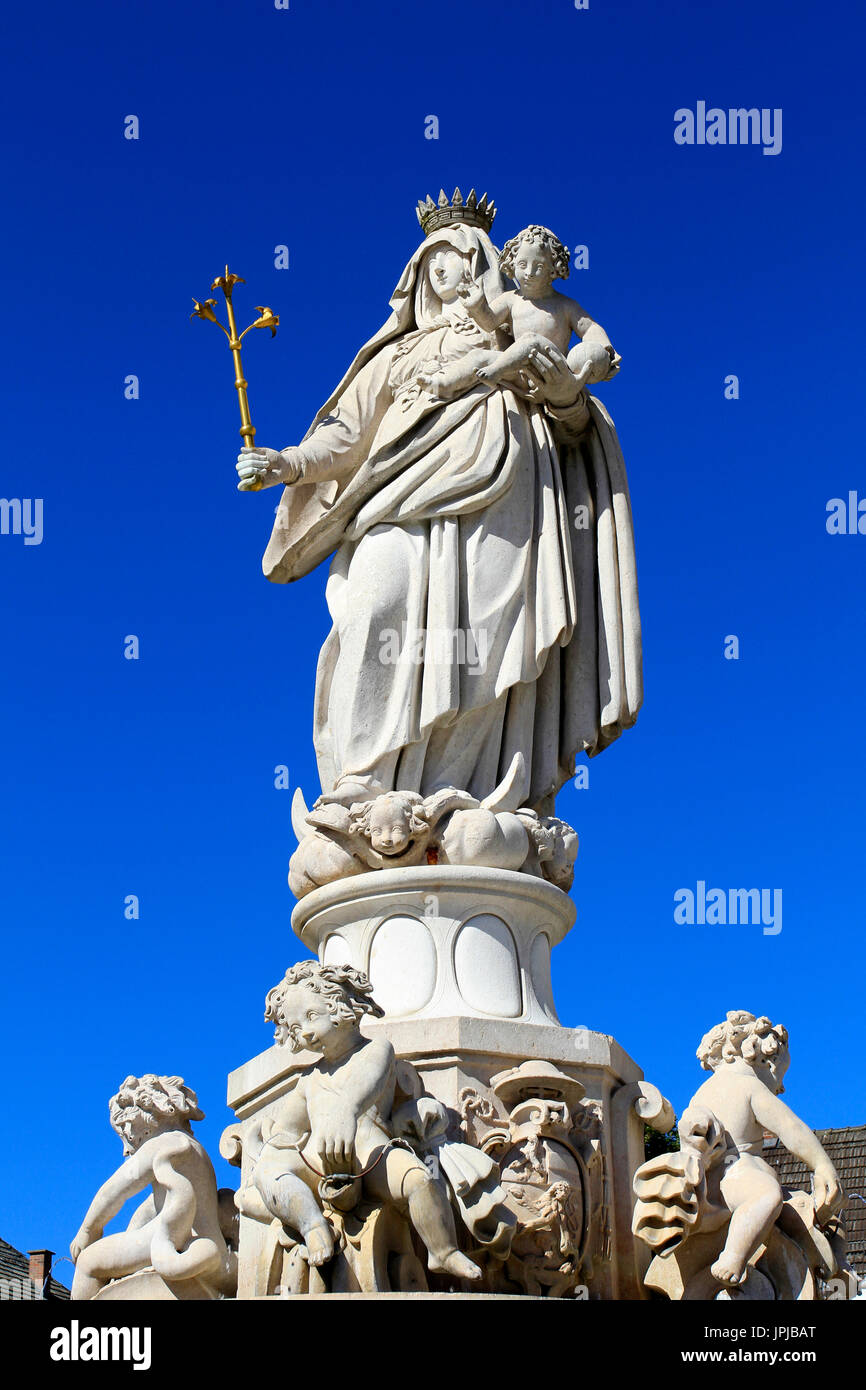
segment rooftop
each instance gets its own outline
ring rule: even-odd
[[[815,1134],[836,1169],[847,1199],[842,1214],[847,1235],[848,1259],[860,1277],[866,1276],[866,1124],[844,1128],[816,1130]],[[774,1135],[764,1139],[763,1156],[777,1172],[782,1185],[794,1190],[810,1191],[810,1174],[805,1164],[793,1156]]]
[[[41,1299],[42,1295],[31,1283],[29,1275],[29,1257],[8,1243],[0,1239],[0,1300],[21,1300]],[[70,1300],[70,1290],[53,1277],[50,1280],[50,1297],[61,1300]]]

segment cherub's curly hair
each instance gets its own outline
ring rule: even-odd
[[[179,1127],[187,1127],[190,1121],[204,1119],[204,1112],[199,1108],[195,1092],[185,1085],[181,1077],[147,1074],[140,1077],[130,1076],[125,1079],[118,1092],[109,1102],[110,1123],[123,1140],[125,1153],[132,1153],[152,1132],[164,1126],[167,1120],[175,1121]]]
[[[696,1054],[704,1070],[714,1070],[722,1063],[741,1057],[749,1063],[767,1062],[778,1056],[787,1046],[788,1032],[784,1026],[772,1024],[766,1016],[757,1017],[747,1011],[729,1011],[725,1022],[717,1025],[703,1037]]]
[[[370,801],[362,803],[353,803],[350,810],[349,832],[353,834],[360,833],[369,839],[371,835],[371,819],[372,811],[377,802],[385,798],[397,797],[408,802],[408,830],[413,835],[419,834],[429,829],[429,824],[423,810],[423,799],[419,793],[400,792],[402,793],[384,793]]]
[[[372,998],[372,985],[364,972],[347,965],[321,965],[317,961],[307,960],[299,963],[287,970],[283,980],[269,991],[266,997],[265,1020],[275,1024],[275,1040],[279,1045],[288,1044],[293,1052],[303,1049],[297,1037],[297,1025],[287,1023],[283,1007],[290,988],[303,984],[322,996],[331,1014],[339,1021],[357,1021],[366,1014],[381,1018],[384,1011]]]
[[[516,255],[521,243],[527,241],[536,241],[549,253],[553,266],[553,278],[568,279],[570,267],[569,250],[549,229],[537,224],[532,224],[521,231],[513,238],[506,242],[500,258],[499,267],[501,273],[513,279]]]

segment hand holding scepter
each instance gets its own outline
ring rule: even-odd
[[[266,476],[277,458],[284,464],[282,457],[272,450],[256,448],[254,441],[256,431],[251,421],[247,389],[248,384],[244,377],[241,356],[241,341],[250,328],[270,328],[272,337],[276,335],[279,319],[268,306],[256,306],[259,317],[238,335],[232,297],[233,285],[246,283],[242,278],[230,272],[226,265],[225,275],[214,280],[211,289],[221,289],[225,298],[229,329],[225,328],[213,312],[217,301],[211,298],[201,303],[193,298],[195,308],[191,316],[216,323],[226,335],[232,352],[235,370],[235,386],[237,391],[242,423],[239,431],[244,441],[244,446],[239,458],[240,490],[256,491],[266,485]]]

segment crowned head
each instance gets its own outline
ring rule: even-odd
[[[428,193],[426,200],[418,201],[416,215],[426,237],[442,226],[464,224],[481,228],[484,232],[489,233],[496,214],[495,205],[485,192],[479,200],[473,188],[465,200],[457,187],[450,199],[442,189],[436,203]]]

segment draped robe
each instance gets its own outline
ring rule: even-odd
[[[417,374],[494,342],[466,315],[446,319],[426,274],[425,255],[442,241],[458,248],[490,299],[501,290],[495,250],[483,232],[462,226],[441,229],[417,249],[394,293],[390,320],[361,352],[299,447],[303,481],[285,489],[262,566],[269,580],[286,583],[307,573],[334,551],[326,595],[333,624],[317,664],[314,739],[323,793],[347,779],[380,790],[432,791],[443,786],[460,787],[481,799],[494,791],[521,752],[524,766],[516,790],[519,803],[550,813],[556,791],[573,773],[577,753],[597,754],[635,722],[642,698],[640,636],[631,512],[624,465],[614,426],[601,404],[582,395],[575,408],[546,409],[506,386],[470,385],[452,401],[437,401],[417,382]]]

